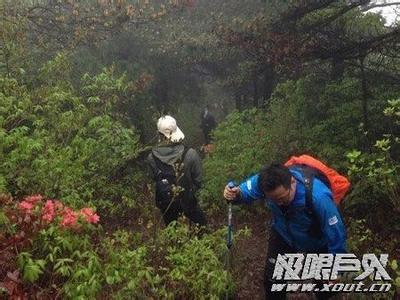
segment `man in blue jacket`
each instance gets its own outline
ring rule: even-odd
[[[345,227],[339,212],[333,200],[332,192],[322,181],[315,177],[312,186],[312,214],[306,209],[306,190],[303,171],[294,168],[290,169],[280,164],[273,164],[263,168],[260,173],[251,177],[246,181],[235,187],[225,186],[224,196],[228,201],[249,204],[258,199],[265,199],[266,203],[273,215],[272,227],[269,238],[264,281],[266,299],[286,299],[286,292],[271,292],[272,283],[282,283],[272,280],[276,258],[278,254],[303,252],[316,253],[346,253],[346,236]],[[333,295],[326,292],[322,292],[317,295],[317,299],[327,299]]]

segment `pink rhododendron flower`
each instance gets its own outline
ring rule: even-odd
[[[98,222],[100,218],[91,208],[82,208],[80,211],[81,215],[84,216],[85,220],[89,223],[98,223]]]
[[[31,214],[32,210],[34,205],[32,203],[25,201],[23,201],[19,203],[19,208],[25,212],[25,213],[30,214]]]
[[[61,201],[57,200],[54,200],[54,204],[56,211],[61,211],[64,207]]]
[[[42,197],[39,193],[38,195],[34,195],[25,197],[24,200],[25,201],[31,203],[32,205],[36,205],[35,204],[43,199],[43,195]]]
[[[65,208],[63,212],[63,217],[61,222],[60,225],[64,227],[76,227],[79,225],[77,224],[78,218],[78,213],[77,213],[70,208]]]
[[[56,214],[55,213],[56,209],[55,204],[52,200],[47,200],[45,204],[42,209],[42,220],[50,222],[54,219]]]

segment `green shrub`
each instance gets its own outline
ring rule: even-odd
[[[374,146],[373,152],[363,152],[355,150],[347,154],[350,163],[349,172],[353,186],[353,190],[349,198],[348,205],[350,209],[363,210],[372,213],[368,208],[372,206],[380,209],[374,211],[374,215],[380,211],[386,212],[388,208],[396,212],[400,212],[400,182],[399,177],[400,167],[399,160],[394,158],[393,153],[397,153],[400,142],[399,137],[394,134],[385,134],[381,139],[377,140]],[[389,105],[385,110],[385,115],[394,117],[393,123],[398,123],[400,119],[400,100],[389,101]],[[394,224],[395,228],[400,229],[397,224]]]
[[[266,125],[265,114],[259,110],[254,109],[241,112],[234,112],[229,115],[225,121],[220,123],[214,132],[215,151],[208,157],[204,161],[204,187],[201,191],[202,201],[212,208],[220,207],[223,203],[222,198],[222,193],[223,189],[229,180],[241,181],[246,176],[252,173],[258,172],[262,165],[271,158],[268,154],[267,150],[267,146],[269,139],[266,134]]]
[[[209,299],[219,299],[226,291],[226,289],[233,290],[232,281],[230,275],[224,268],[223,259],[226,254],[225,236],[226,230],[222,229],[216,231],[210,234],[204,234],[200,240],[197,236],[191,236],[188,227],[177,224],[174,226],[168,226],[162,233],[160,237],[161,241],[159,250],[165,253],[165,265],[166,271],[164,279],[170,288],[175,289],[175,295],[176,297],[201,299],[205,297]],[[241,236],[241,233],[236,234]]]
[[[42,193],[55,198],[61,198],[75,207],[91,201],[97,201],[97,206],[106,210],[111,214],[116,212],[118,208],[115,203],[123,202],[135,207],[135,185],[141,173],[132,167],[126,168],[126,164],[137,157],[141,147],[138,133],[130,123],[127,114],[123,114],[126,105],[130,105],[140,91],[134,83],[128,81],[124,75],[118,77],[112,69],[104,69],[102,73],[92,77],[88,75],[83,76],[81,90],[75,90],[69,80],[70,67],[68,57],[64,54],[59,54],[41,69],[40,77],[41,83],[38,87],[31,89],[10,78],[0,78],[0,189],[4,192],[10,192],[15,195]]]
[[[138,232],[118,230],[111,234],[103,230],[97,223],[99,219],[92,209],[87,208],[75,211],[58,201],[46,200],[40,195],[27,197],[21,202],[17,203],[8,197],[6,202],[2,197],[1,209],[5,213],[0,215],[0,225],[8,233],[0,236],[0,251],[7,254],[9,261],[0,272],[0,281],[7,280],[7,274],[15,273],[16,265],[19,270],[14,276],[23,283],[24,288],[32,295],[37,293],[59,295],[68,299],[106,298],[111,299],[141,298],[172,299],[178,298],[203,299],[218,299],[227,292],[231,294],[234,288],[231,276],[225,268],[224,262],[228,253],[225,242],[226,227],[210,233],[202,233],[200,238],[197,227],[193,230],[186,224],[175,223],[162,230],[157,231],[155,237],[145,239],[142,231]],[[248,232],[243,230],[235,233],[236,241]],[[20,292],[9,290],[11,296]]]
[[[361,121],[361,115],[358,107],[360,96],[358,92],[358,80],[351,78],[346,78],[339,82],[327,82],[316,76],[310,76],[294,81],[287,81],[278,85],[271,98],[268,113],[267,134],[271,137],[270,152],[275,153],[278,160],[283,160],[293,153],[310,153],[322,158],[334,167],[344,169],[343,158],[346,150],[360,144],[362,136],[361,132],[357,134],[359,125]]]

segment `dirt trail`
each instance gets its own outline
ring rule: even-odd
[[[247,226],[251,231],[251,237],[237,241],[234,245],[231,256],[232,258],[232,266],[235,278],[236,292],[234,299],[250,299],[254,300],[259,299],[264,299],[263,285],[264,269],[266,254],[267,239],[268,235],[267,222],[270,217],[267,212],[260,211],[255,214],[251,214],[243,218],[239,216],[235,218],[234,223],[236,230]]]
[[[265,299],[263,282],[264,276],[264,269],[266,257],[268,237],[269,233],[271,216],[269,212],[260,208],[257,212],[252,211],[248,216],[244,217],[237,216],[234,221],[234,225],[237,230],[246,226],[250,229],[252,234],[249,238],[245,238],[236,242],[232,251],[232,267],[236,287],[236,291],[233,299],[237,300],[242,299],[250,299],[252,300]],[[288,295],[288,300],[306,300],[313,299],[311,294],[297,293]]]

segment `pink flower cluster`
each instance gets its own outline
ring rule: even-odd
[[[60,201],[56,200],[47,200],[44,205],[41,206],[41,220],[46,223],[51,223],[57,216],[61,217],[60,225],[65,228],[79,228],[78,220],[80,219],[87,223],[91,223],[95,224],[99,222],[100,218],[91,208],[83,208],[79,211],[75,211],[69,207],[63,205]],[[18,207],[26,214],[31,215],[34,208],[37,204],[42,203],[43,198],[41,195],[27,196],[23,201],[19,203]]]
[[[34,196],[29,196],[24,199],[19,205],[19,208],[25,212],[25,213],[30,214],[32,213],[32,209],[36,206],[36,204],[42,200],[44,198],[40,195],[32,195]]]
[[[60,213],[63,209],[63,205],[60,201],[56,200],[47,200],[45,204],[42,208],[42,219],[43,221],[52,222],[58,213]]]
[[[60,225],[65,228],[71,227],[75,227],[77,226],[78,218],[79,217],[78,213],[73,210],[70,208],[66,207],[63,211],[62,215],[62,219]]]
[[[91,208],[83,208],[78,212],[66,207],[63,212],[62,217],[61,226],[66,227],[71,227],[75,228],[79,225],[77,224],[79,217],[82,217],[85,222],[94,224],[98,223],[100,218],[99,217]]]
[[[86,222],[90,223],[94,223],[94,224],[99,222],[100,218],[91,208],[83,208],[80,210],[80,214],[85,218]]]

